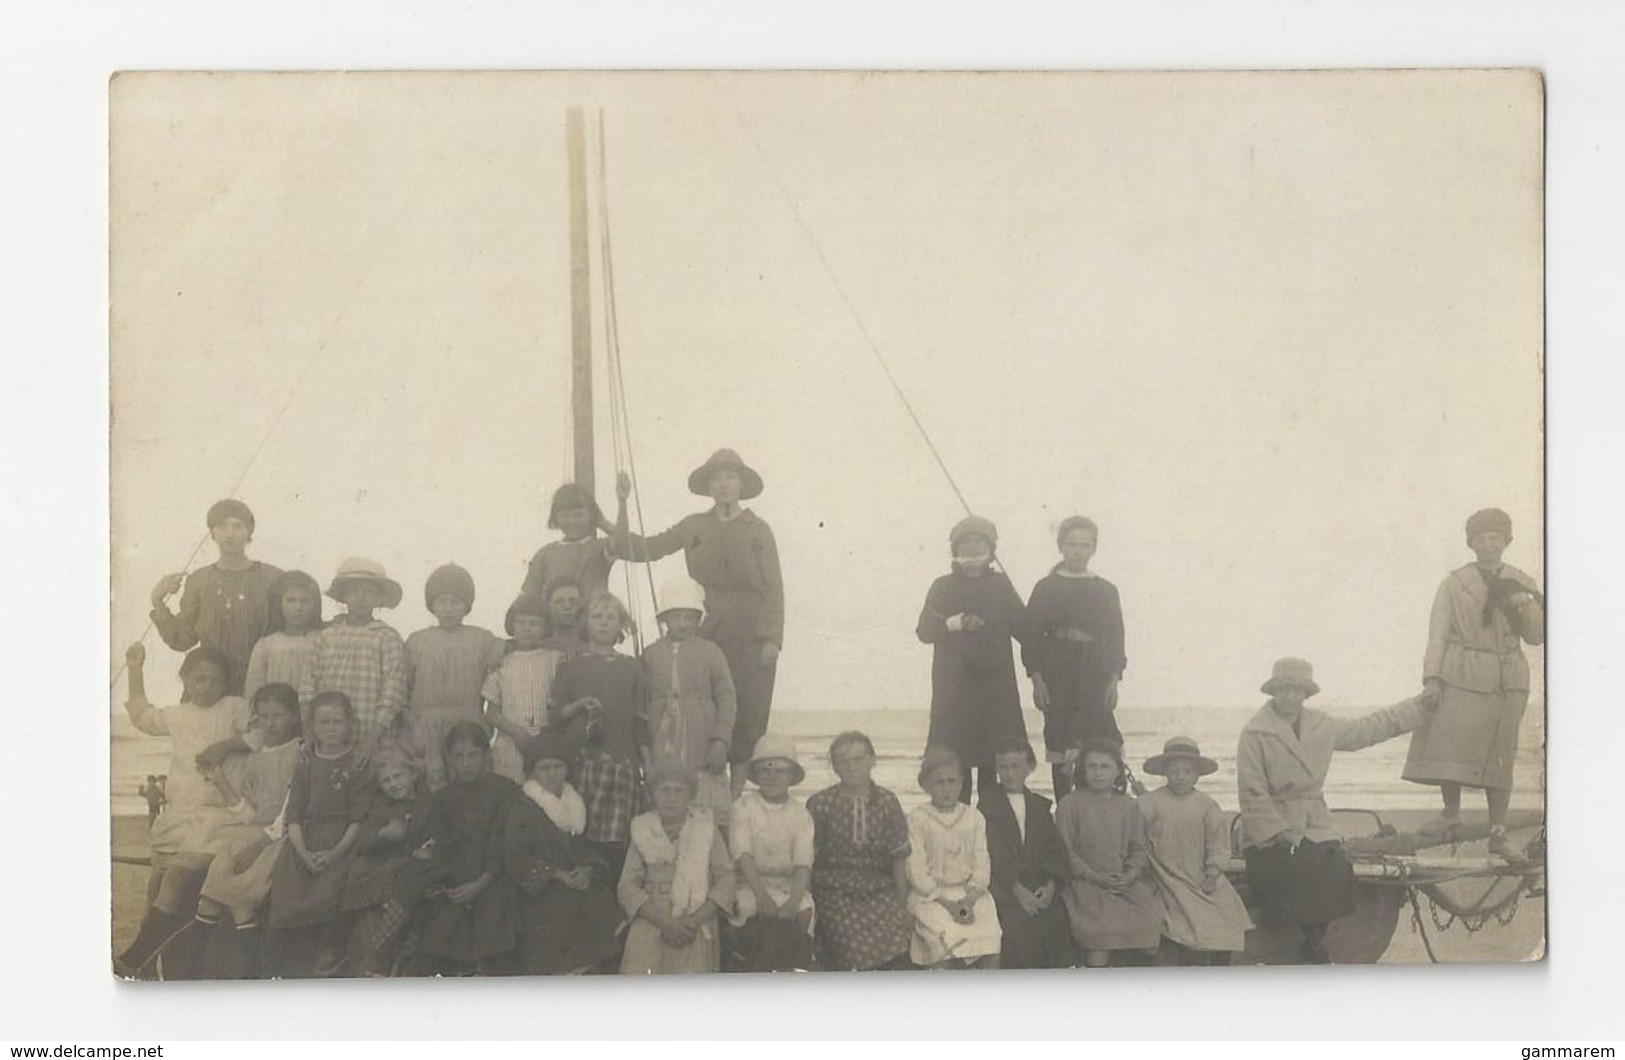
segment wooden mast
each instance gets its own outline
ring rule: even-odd
[[[572,402],[574,482],[595,497],[590,273],[586,187],[586,159],[583,112],[580,107],[572,106],[567,109],[567,125],[571,274]]]

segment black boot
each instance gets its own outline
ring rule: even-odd
[[[126,950],[115,958],[115,973],[126,978],[138,977],[142,971],[171,940],[191,924],[191,918],[165,912],[153,907],[144,918],[136,938]]]

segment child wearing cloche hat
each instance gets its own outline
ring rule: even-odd
[[[1211,797],[1194,789],[1197,779],[1217,771],[1215,760],[1202,755],[1196,742],[1184,736],[1167,740],[1162,753],[1145,761],[1144,772],[1165,778],[1165,785],[1141,797],[1140,806],[1150,852],[1151,877],[1164,915],[1158,959],[1159,965],[1230,964],[1233,953],[1244,952],[1246,931],[1252,926],[1243,902],[1222,871],[1230,852],[1228,816]]]
[[[730,848],[737,870],[739,886],[725,956],[726,971],[779,971],[811,969],[813,908],[809,887],[814,851],[814,822],[803,802],[790,794],[790,789],[805,780],[805,771],[797,757],[793,740],[768,733],[759,740],[745,769],[756,790],[743,793],[731,806]]]

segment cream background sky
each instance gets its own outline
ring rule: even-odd
[[[604,108],[621,343],[644,508],[651,532],[704,505],[685,491],[686,473],[718,445],[737,447],[768,481],[755,508],[777,531],[789,611],[776,709],[923,707],[929,700],[929,652],[912,634],[927,585],[944,569],[957,502],[886,381],[787,199],[788,195],[976,510],[999,522],[1002,557],[1023,596],[1054,561],[1054,525],[1078,511],[1104,527],[1096,568],[1122,589],[1130,639],[1123,705],[1246,704],[1278,654],[1313,658],[1330,704],[1395,701],[1417,686],[1429,601],[1442,573],[1464,561],[1463,517],[1491,503],[1514,515],[1513,562],[1541,578],[1541,83],[1519,71],[1246,75],[125,75],[111,86],[114,664],[144,625],[149,587],[190,553],[209,502],[225,494],[266,439],[237,493],[258,513],[257,557],[327,579],[345,555],[377,557],[407,589],[390,621],[405,633],[429,623],[420,588],[430,568],[452,559],[472,569],[481,592],[471,621],[495,628],[544,530],[546,498],[567,472],[568,265],[563,114],[571,102]],[[600,378],[600,498],[613,503],[607,412]],[[152,636],[154,676],[168,682],[178,661]]]

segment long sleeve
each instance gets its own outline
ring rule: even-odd
[[[504,796],[491,808],[490,819],[487,823],[484,850],[483,872],[490,875],[493,879],[501,875],[503,866],[504,838],[507,819],[513,808],[512,798]],[[517,789],[513,789],[511,793],[513,797],[517,797]]]
[[[636,562],[653,562],[672,554],[684,548],[691,515],[669,529],[654,535],[644,536],[629,532],[623,535],[617,533],[610,538],[609,554],[614,558]]]
[[[302,824],[310,797],[311,761],[301,760],[295,767],[290,784],[289,793],[285,809],[285,819],[287,824]]]
[[[1077,799],[1069,797],[1062,799],[1058,809],[1058,827],[1064,844],[1070,877],[1082,877],[1090,866],[1078,851],[1079,815],[1083,812]]]
[[[946,599],[949,584],[948,579],[944,577],[936,580],[930,588],[917,625],[917,636],[922,643],[935,644],[947,637],[949,633],[947,621],[950,616]]]
[[[1021,849],[1016,849],[1012,858],[1007,834],[1002,824],[996,830],[993,821],[991,803],[985,799],[981,805],[988,808],[983,810],[984,828],[989,857],[989,880],[994,889],[1003,894],[1009,894],[1018,880],[1021,868]],[[991,798],[1004,798],[1001,792],[992,794]],[[999,853],[994,855],[995,846]]]
[[[314,649],[312,663],[306,670],[297,690],[300,703],[307,706],[321,686],[327,665],[328,639],[325,628],[314,635]]]
[[[1120,676],[1126,669],[1126,656],[1125,627],[1119,591],[1114,586],[1110,586],[1111,590],[1107,598],[1108,614],[1105,619],[1106,631],[1106,648],[1107,665],[1110,672]]]
[[[973,851],[974,861],[970,883],[984,891],[989,889],[991,878],[991,863],[987,837],[986,822],[979,812],[970,810],[973,815],[974,831]]]
[[[379,727],[386,727],[405,707],[408,701],[407,673],[404,644],[397,631],[389,628],[380,641],[380,656],[382,680],[379,716]]]
[[[1204,836],[1204,870],[1209,874],[1221,872],[1230,855],[1230,840],[1229,829],[1225,813],[1216,802],[1209,800],[1204,812],[1203,820]]]
[[[1037,860],[1042,871],[1059,883],[1065,883],[1069,876],[1069,864],[1067,851],[1058,828],[1046,809],[1039,813],[1032,812],[1038,807],[1030,807],[1027,824],[1028,832],[1038,842],[1040,849]]]
[[[708,899],[725,915],[733,910],[736,896],[736,881],[735,870],[726,844],[719,831],[713,827],[709,859],[710,883]]]
[[[909,851],[906,862],[907,879],[912,890],[926,900],[933,900],[940,892],[939,884],[931,873],[923,828],[915,816],[910,815],[907,820]]]
[[[198,625],[201,609],[201,600],[203,593],[198,581],[201,569],[186,578],[178,615],[170,612],[167,607],[157,607],[150,614],[162,640],[173,650],[183,652],[199,644]]]
[[[1277,807],[1271,795],[1264,759],[1263,737],[1245,730],[1238,741],[1237,762],[1238,798],[1248,845],[1256,846],[1289,828],[1289,824]]]
[[[785,607],[784,589],[781,566],[774,535],[765,522],[759,522],[760,531],[756,539],[756,557],[760,568],[759,573],[765,593],[765,604],[762,608],[755,637],[782,646],[784,635]]]
[[[1124,869],[1135,878],[1142,876],[1149,864],[1150,858],[1144,822],[1137,804],[1126,796],[1120,796],[1128,800],[1129,819],[1128,824],[1128,846]]]
[[[1028,636],[1020,642],[1020,662],[1025,673],[1030,676],[1036,673],[1039,667],[1039,646],[1046,632],[1044,620],[1043,599],[1048,578],[1035,583],[1024,611],[1023,622]]]
[[[143,694],[132,698],[126,702],[126,710],[133,724],[142,732],[154,736],[169,736],[169,730],[163,710],[155,707]]]
[[[1001,609],[1003,613],[1003,619],[1009,635],[1024,650],[1027,643],[1035,640],[1035,632],[1028,623],[1026,608],[1017,592],[1007,576],[1000,574],[999,578],[1002,586],[999,592]]]
[[[1453,612],[1451,596],[1451,579],[1447,578],[1438,588],[1430,614],[1427,646],[1424,658],[1424,680],[1443,678],[1443,664],[1453,620]]]
[[[651,899],[644,887],[646,872],[646,865],[635,841],[629,847],[617,887],[617,898],[629,919],[635,918],[642,907]]]
[[[716,708],[715,720],[710,737],[731,745],[737,711],[737,694],[727,661],[721,650],[713,646],[713,650],[706,656],[713,699]]]
[[[1332,719],[1335,728],[1335,748],[1339,751],[1356,751],[1411,731],[1420,726],[1427,716],[1417,699],[1412,699],[1392,707],[1378,710],[1357,719]]]
[[[265,638],[261,637],[255,644],[250,654],[245,675],[243,697],[251,703],[258,690],[266,684],[268,665]]]

